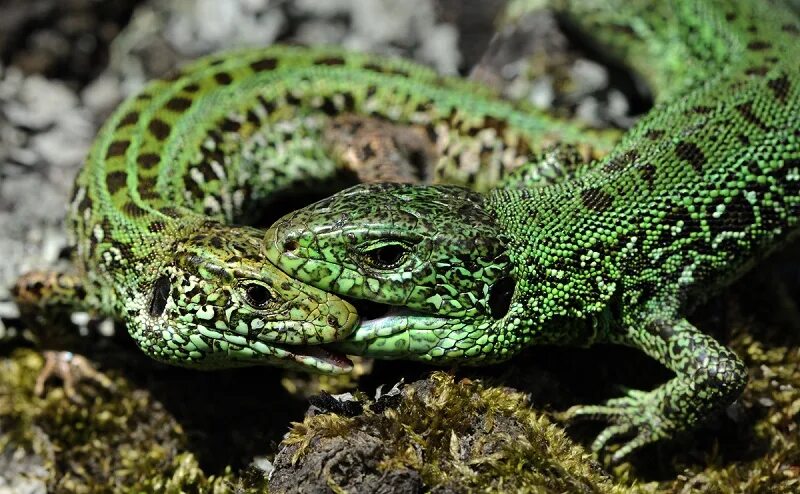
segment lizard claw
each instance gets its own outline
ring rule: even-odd
[[[74,403],[83,404],[84,400],[76,390],[75,386],[79,381],[88,380],[94,382],[106,389],[112,390],[116,388],[112,381],[102,373],[96,370],[89,360],[82,356],[66,351],[44,351],[45,363],[37,378],[34,388],[34,393],[38,396],[43,396],[46,383],[52,376],[62,379],[64,392],[68,399]]]
[[[591,449],[597,453],[607,449],[608,445],[626,437],[633,437],[621,443],[620,447],[611,456],[612,464],[618,464],[634,451],[646,445],[671,436],[674,428],[658,406],[658,402],[652,393],[638,390],[627,390],[626,395],[606,401],[603,405],[574,406],[560,415],[561,420],[573,421],[579,419],[608,421],[610,425],[601,431],[591,445]]]

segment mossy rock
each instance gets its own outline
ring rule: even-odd
[[[504,387],[487,387],[480,383],[464,379],[456,382],[451,375],[437,371],[428,378],[404,387],[399,392],[371,401],[362,396],[363,412],[353,417],[321,413],[296,424],[284,442],[285,448],[277,455],[270,485],[272,492],[323,492],[328,489],[334,492],[474,492],[561,492],[592,493],[621,491],[584,449],[568,439],[561,428],[530,408],[525,395]]]

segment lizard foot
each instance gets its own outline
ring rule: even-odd
[[[608,400],[602,405],[577,405],[559,415],[562,420],[573,421],[582,419],[591,420],[602,420],[611,424],[601,431],[591,445],[591,449],[598,453],[604,450],[609,443],[628,438],[611,456],[612,464],[618,464],[634,451],[646,445],[672,436],[676,429],[670,420],[660,409],[661,399],[655,393],[636,390],[627,390],[625,396]]]
[[[112,381],[102,373],[96,370],[94,366],[85,357],[66,351],[43,351],[45,363],[37,378],[34,388],[34,393],[38,396],[43,396],[46,382],[53,376],[62,379],[65,396],[75,403],[81,404],[85,401],[76,390],[75,386],[79,382],[85,380],[92,381],[109,390],[113,390],[115,387]]]

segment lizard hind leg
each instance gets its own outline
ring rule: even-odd
[[[37,378],[34,390],[36,395],[43,395],[46,382],[54,376],[62,380],[65,394],[71,400],[77,402],[83,401],[75,390],[75,384],[83,380],[92,381],[108,389],[114,388],[111,380],[95,369],[88,359],[64,349],[75,336],[75,331],[69,331],[68,313],[86,308],[86,292],[82,278],[75,273],[54,271],[34,271],[21,275],[12,288],[12,294],[19,308],[22,321],[26,326],[34,341],[43,348],[44,365]]]
[[[613,337],[614,342],[621,343],[641,349],[674,372],[676,377],[650,391],[629,390],[621,397],[611,399],[600,405],[581,405],[573,407],[562,414],[562,418],[569,420],[581,418],[606,421],[611,424],[599,434],[591,446],[594,451],[604,450],[607,444],[623,440],[620,448],[613,453],[611,462],[618,463],[632,452],[644,446],[695,428],[713,413],[728,406],[740,395],[748,380],[747,371],[743,363],[732,351],[698,330],[684,318],[671,322],[656,320],[629,328],[622,337]]]
[[[12,289],[12,294],[23,315],[30,311],[37,311],[57,309],[78,309],[83,307],[86,294],[82,278],[76,273],[55,271],[33,271],[24,274],[18,278]]]

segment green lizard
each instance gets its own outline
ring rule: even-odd
[[[263,230],[235,225],[251,222],[287,193],[364,180],[417,180],[436,155],[436,173],[484,189],[552,142],[573,142],[587,158],[608,152],[616,136],[592,132],[533,111],[516,109],[486,90],[405,61],[328,50],[272,47],[217,55],[193,63],[164,80],[155,81],[120,106],[103,127],[76,182],[67,222],[74,248],[74,269],[68,273],[34,272],[20,278],[13,291],[25,318],[41,328],[43,342],[57,347],[56,314],[79,309],[121,319],[145,354],[168,363],[202,368],[269,363],[295,364],[321,372],[346,372],[351,362],[327,352],[320,344],[344,339],[356,323],[355,309],[346,301],[293,280],[264,260],[261,250]],[[98,378],[85,359],[78,361],[71,353],[50,353],[37,389],[52,371],[65,377],[65,390],[74,396],[68,369]],[[557,178],[559,170],[542,166],[542,179]]]
[[[733,402],[747,383],[747,372],[737,356],[688,322],[684,316],[712,290],[729,282],[797,231],[800,201],[800,24],[788,9],[776,2],[574,2],[562,12],[638,69],[642,67],[657,91],[655,107],[629,132],[608,156],[583,170],[576,178],[544,187],[506,187],[485,195],[445,188],[398,185],[359,186],[285,217],[274,225],[265,238],[266,257],[295,278],[336,294],[369,299],[394,306],[384,316],[364,321],[339,350],[384,358],[407,358],[446,363],[480,363],[507,359],[528,345],[541,343],[584,345],[607,341],[637,347],[672,370],[676,377],[651,391],[631,391],[602,405],[573,407],[567,414],[610,421],[592,445],[595,450],[627,437],[611,458],[617,462],[640,447],[691,429],[717,409]],[[474,229],[474,217],[492,216],[482,229]],[[447,208],[456,195],[460,205]]]

